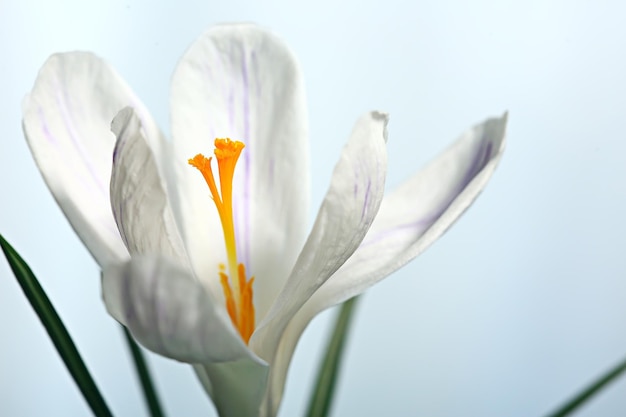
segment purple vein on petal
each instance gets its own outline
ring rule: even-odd
[[[56,159],[62,159],[62,152],[60,148],[60,143],[57,137],[54,136],[50,131],[43,109],[40,107],[38,107],[38,114],[40,118],[41,127],[47,140],[51,143],[57,152]],[[93,188],[91,181],[87,180],[88,176],[80,175],[72,175],[76,180],[80,182],[86,192],[90,192]]]
[[[243,243],[244,247],[242,252],[244,261],[247,268],[251,269],[250,256],[250,206],[251,184],[251,154],[254,150],[254,145],[252,141],[250,126],[250,92],[248,66],[246,58],[246,52],[243,48],[241,65],[243,88],[243,111],[244,135],[249,151],[244,153],[244,189],[243,196],[244,230]]]
[[[229,86],[227,98],[228,106],[229,128],[231,132],[235,132],[235,97],[234,88],[232,84]]]
[[[365,192],[365,196],[363,202],[361,217],[362,222],[367,211],[370,196],[371,184],[371,177],[368,181],[367,186]]]
[[[490,159],[493,146],[492,141],[486,143],[482,142],[474,156],[473,160],[462,179],[450,194],[436,209],[426,216],[416,221],[398,225],[390,229],[386,229],[371,237],[366,238],[361,246],[367,246],[381,241],[404,231],[411,230],[419,235],[434,223],[447,209],[458,195],[487,164]]]
[[[258,61],[256,51],[252,51],[251,54],[251,63],[252,71],[255,83],[255,90],[256,98],[258,99],[261,95],[261,83],[259,82],[258,71]]]
[[[207,63],[203,63],[204,70],[203,74],[204,74],[206,78],[206,85],[212,85],[214,77],[213,70],[215,69]],[[212,115],[209,109],[209,113],[207,115],[207,123],[209,134],[209,138],[205,139],[210,142],[210,141],[216,138],[215,124],[211,123]],[[221,65],[221,55],[217,54],[218,59],[211,60],[214,62],[219,62]],[[223,89],[224,87],[220,85]]]
[[[57,152],[60,152],[59,148],[60,144],[58,140],[50,131],[46,118],[45,114],[42,108],[38,106],[38,117],[39,115],[42,130],[47,140],[56,148]],[[94,188],[91,181],[87,180],[90,176],[78,175],[74,175],[75,179],[80,182],[83,186],[86,193],[91,193]],[[106,231],[114,236],[118,235],[117,227],[116,229],[110,222],[106,222]],[[109,195],[104,193],[105,201],[109,201]],[[94,177],[93,171],[91,176]],[[57,158],[61,158],[60,154]],[[85,161],[84,157],[82,161]]]
[[[44,134],[47,140],[53,144],[53,146],[58,147],[59,143],[57,139],[52,134],[49,129],[42,107],[38,107],[38,115],[41,123],[41,127]]]
[[[472,163],[461,181],[455,190],[455,194],[457,194],[470,183],[472,179],[482,170],[489,160],[493,144],[489,140],[485,145],[484,141],[475,155]]]
[[[105,195],[107,195],[104,185],[96,172],[91,160],[83,146],[81,144],[71,119],[70,114],[66,106],[66,101],[60,97],[60,91],[57,89],[56,102],[62,116],[65,127],[75,148],[98,189]]]

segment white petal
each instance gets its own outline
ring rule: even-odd
[[[234,362],[215,363],[194,367],[207,392],[211,397],[221,417],[260,417],[264,415],[259,413],[259,409],[265,393],[269,368],[249,359],[245,359]]]
[[[304,242],[308,220],[309,172],[306,108],[303,79],[294,57],[282,41],[270,33],[251,24],[216,26],[200,37],[185,54],[173,76],[171,95],[172,130],[180,165],[198,153],[211,154],[215,137],[228,137],[246,144],[235,172],[234,193],[234,212],[239,257],[255,280],[255,306],[258,319],[263,317],[287,277]],[[184,201],[175,209],[185,225],[183,234],[199,276],[210,277],[214,286],[218,262],[226,262],[221,226],[207,187],[199,173],[188,165],[180,173],[179,187]]]
[[[421,253],[446,231],[457,220],[479,195],[492,175],[504,151],[507,113],[500,118],[489,119],[467,131],[449,148],[423,169],[384,199],[377,217],[362,244],[349,261],[320,290],[319,300],[328,306],[344,301],[361,292],[398,269]]]
[[[300,336],[312,318],[326,308],[344,301],[361,292],[399,268],[418,255],[447,230],[450,225],[462,214],[480,193],[493,173],[502,155],[507,115],[497,119],[490,119],[466,132],[457,142],[383,201],[377,217],[362,245],[346,263],[311,297],[290,322],[285,331],[272,364],[266,406],[275,413],[280,402],[290,361]]]
[[[312,230],[287,282],[267,316],[259,325],[250,342],[250,346],[260,356],[271,361],[281,334],[288,322],[304,303],[352,254],[360,244],[376,215],[383,197],[387,163],[385,146],[387,115],[373,112],[361,117],[357,122],[350,138],[333,173],[331,184],[323,202]]]
[[[141,121],[132,108],[126,107],[113,120],[111,128],[117,137],[117,141],[113,156],[113,167],[110,186],[112,210],[121,235],[131,255],[148,254],[158,254],[187,263],[187,256],[169,204],[167,192],[158,169],[154,153],[149,146],[143,133]]]
[[[150,135],[156,129],[149,115],[136,97],[114,70],[94,55],[81,52],[52,55],[40,70],[31,94],[25,98],[23,106],[23,129],[35,160],[49,188],[74,229],[100,265],[127,258],[128,254],[120,237],[110,209],[108,185],[111,171],[111,162],[115,140],[110,131],[110,122],[117,112],[129,104],[137,109]]]
[[[225,309],[215,303],[210,294],[186,269],[162,257],[136,257],[122,264],[112,264],[104,269],[102,278],[103,296],[108,312],[117,320],[128,328],[137,340],[150,350],[167,357],[190,363],[206,363],[232,361],[248,359],[264,364],[247,347],[232,325]]]

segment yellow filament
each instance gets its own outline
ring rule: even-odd
[[[211,166],[212,159],[199,154],[187,161],[200,171],[208,185],[221,220],[227,256],[228,270],[231,280],[223,270],[224,265],[220,264],[220,271],[218,272],[226,301],[226,307],[232,322],[239,332],[243,340],[247,343],[254,330],[255,322],[252,285],[255,278],[246,279],[244,264],[238,262],[237,256],[233,215],[232,192],[232,186],[235,167],[244,145],[242,142],[225,139],[215,139],[215,149],[214,153],[217,160],[221,195],[219,194]]]

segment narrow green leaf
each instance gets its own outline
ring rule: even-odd
[[[588,386],[556,410],[548,415],[548,417],[563,417],[569,415],[588,400],[592,398],[596,394],[623,373],[626,369],[626,359],[625,359]]]
[[[318,372],[316,385],[310,399],[307,417],[325,417],[329,415],[335,388],[338,377],[339,369],[351,319],[356,305],[357,297],[354,297],[343,304],[336,321],[332,336],[327,347],[326,353]]]
[[[17,280],[23,291],[48,333],[65,364],[95,416],[100,417],[111,417],[112,415],[80,356],[69,334],[31,269],[5,239],[0,234],[0,245]]]
[[[126,327],[122,326],[131,354],[133,358],[138,376],[144,393],[144,397],[149,410],[152,417],[163,417],[164,415],[146,362],[144,356],[139,347]]]

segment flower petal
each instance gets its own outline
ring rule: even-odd
[[[136,97],[115,71],[99,58],[89,53],[74,52],[52,55],[41,68],[30,95],[25,98],[23,106],[23,129],[34,158],[51,192],[76,232],[100,265],[128,258],[128,254],[121,240],[110,209],[108,185],[111,171],[111,161],[115,140],[109,129],[112,118],[123,107],[131,105],[137,109],[150,136],[156,128],[150,116]]]
[[[117,320],[128,328],[136,339],[149,349],[164,356],[188,363],[204,363],[234,361],[242,359],[250,359],[262,363],[247,347],[232,325],[226,311],[213,300],[210,294],[188,271],[177,264],[159,256],[140,256],[123,263],[110,265],[104,268],[102,278],[103,296],[108,312]]]
[[[387,115],[375,112],[371,112],[361,117],[357,122],[349,140],[333,173],[331,184],[323,202],[312,230],[287,282],[267,316],[259,325],[250,342],[250,346],[260,356],[268,360],[273,355],[282,332],[291,318],[311,295],[348,259],[361,243],[376,216],[383,197],[386,171],[386,133]]]
[[[500,118],[489,119],[467,131],[449,148],[423,169],[384,199],[377,217],[362,244],[352,257],[326,284],[318,297],[328,306],[336,304],[362,292],[369,287],[398,269],[420,254],[445,232],[457,220],[479,195],[492,175],[504,151],[507,113]]]
[[[149,146],[143,133],[141,121],[132,108],[128,107],[120,111],[113,120],[111,128],[117,137],[117,141],[113,155],[113,167],[110,186],[112,210],[122,238],[132,256],[143,254],[158,254],[187,263],[187,256],[169,204],[166,187],[161,178],[153,151]]]
[[[507,114],[500,118],[488,120],[465,133],[459,140],[426,167],[384,199],[377,217],[362,244],[353,255],[305,304],[293,318],[285,330],[272,363],[266,406],[275,413],[281,398],[290,361],[300,336],[312,318],[324,309],[344,301],[362,292],[378,281],[387,276],[417,256],[447,230],[469,206],[480,193],[493,173],[504,151]]]
[[[184,55],[173,76],[171,92],[172,131],[179,164],[186,164],[186,160],[200,152],[207,154],[213,151],[213,140],[217,137],[228,137],[243,141],[246,145],[236,169],[233,187],[235,224],[239,259],[255,278],[255,306],[258,320],[263,317],[286,279],[304,242],[306,234],[309,193],[309,169],[306,109],[303,79],[294,57],[281,40],[270,33],[251,24],[218,25],[201,36]],[[183,236],[190,250],[190,255],[199,276],[216,277],[218,263],[226,260],[221,227],[217,213],[201,176],[191,166],[179,171],[182,203],[174,209],[184,227]]]
[[[142,256],[122,264],[110,265],[103,271],[103,296],[109,313],[121,323],[129,328],[135,338],[152,351],[177,360],[192,363],[200,380],[222,416],[256,416],[266,388],[268,366],[247,348],[232,325],[224,309],[215,305],[209,292],[185,270],[163,258]]]

